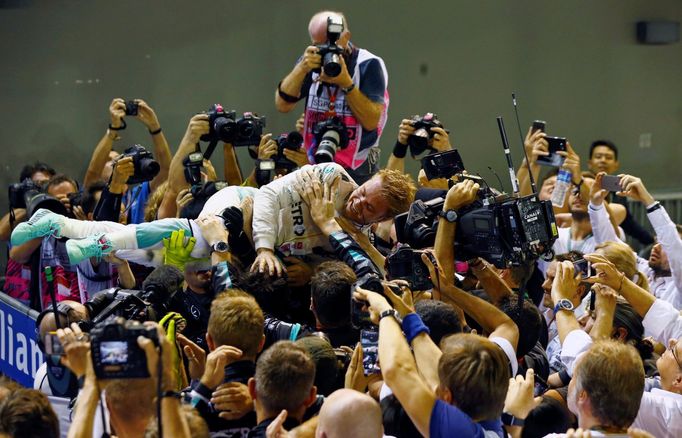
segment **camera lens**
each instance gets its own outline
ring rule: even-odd
[[[243,120],[239,125],[239,131],[240,137],[251,137],[253,134],[255,130],[255,126],[253,121],[249,120]]]
[[[214,127],[214,131],[220,140],[224,142],[231,142],[234,138],[236,124],[233,119],[222,116],[215,118],[213,129]]]
[[[323,135],[319,145],[315,154],[315,159],[316,163],[330,162],[334,161],[335,154],[338,146],[340,142],[340,137],[339,133],[333,130],[327,130]]]
[[[149,180],[153,179],[160,171],[160,167],[159,163],[152,159],[147,158],[139,159],[139,169],[141,175]]]
[[[341,72],[341,67],[339,55],[335,53],[330,52],[330,53],[325,54],[323,61],[323,68],[326,75],[330,77],[334,77],[338,76]]]
[[[430,227],[424,224],[419,224],[413,228],[411,234],[412,241],[411,243],[413,247],[418,248],[423,248],[433,246],[435,239],[435,232],[432,227]]]
[[[288,149],[295,150],[299,149],[303,142],[303,138],[300,133],[296,131],[291,131],[286,138],[286,142],[284,143],[284,147]]]

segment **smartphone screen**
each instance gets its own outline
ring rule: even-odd
[[[361,332],[361,344],[363,351],[363,363],[364,375],[366,376],[379,373],[380,369],[378,363],[378,346],[379,334],[377,330],[371,330],[363,329]]]
[[[549,156],[543,156],[537,158],[537,163],[542,165],[554,167],[561,167],[564,161],[564,157],[556,153],[562,151],[566,151],[566,138],[560,137],[556,137],[546,136],[545,138],[548,143],[548,148]]]
[[[363,301],[358,301],[351,297],[351,324],[354,328],[359,329],[367,328],[373,326],[370,316],[369,312],[367,309],[368,304]]]
[[[591,277],[591,263],[587,260],[581,259],[573,262],[575,275],[580,274],[581,279],[585,279]]]
[[[612,192],[618,192],[622,190],[620,183],[620,177],[615,175],[603,175],[601,182],[602,189]]]

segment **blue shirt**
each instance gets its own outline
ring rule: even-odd
[[[128,224],[139,224],[145,222],[144,216],[146,204],[151,193],[150,182],[143,182],[141,184],[129,187],[123,198],[123,201],[128,212]]]
[[[429,434],[431,438],[437,438],[442,437],[446,438],[453,437],[468,437],[483,438],[494,434],[502,438],[506,437],[500,419],[494,420],[487,420],[476,423],[465,413],[455,406],[448,404],[441,400],[437,400],[431,414]]]

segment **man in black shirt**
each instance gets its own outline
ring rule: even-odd
[[[183,291],[175,294],[172,299],[169,307],[170,311],[179,312],[185,319],[187,324],[182,333],[183,335],[206,351],[208,351],[208,347],[205,336],[208,325],[211,304],[215,295],[211,283],[211,265],[209,261],[198,260],[200,261],[192,261],[185,264],[184,277],[188,287]]]

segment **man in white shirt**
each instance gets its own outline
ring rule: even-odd
[[[661,204],[652,197],[640,179],[630,175],[621,175],[620,184],[623,190],[621,194],[639,201],[647,208],[647,215],[655,232],[658,241],[652,250],[648,261],[638,258],[638,268],[647,275],[650,291],[655,297],[660,298],[670,303],[677,309],[682,309],[682,240],[679,229],[672,221]],[[601,180],[604,174],[597,175],[588,210],[596,243],[619,240],[611,223],[603,202],[607,192],[601,189]]]

